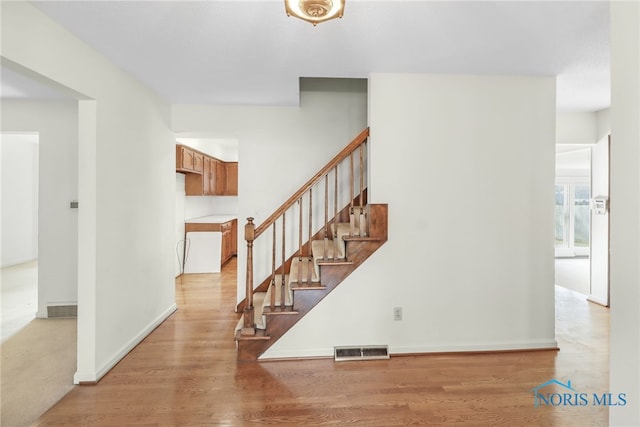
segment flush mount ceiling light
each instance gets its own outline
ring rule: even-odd
[[[285,0],[285,9],[288,16],[293,16],[311,23],[315,26],[316,24],[335,18],[342,18],[346,0]]]

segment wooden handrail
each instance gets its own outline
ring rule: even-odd
[[[279,208],[273,213],[255,229],[255,238],[259,237],[264,231],[299,199],[327,173],[335,167],[369,137],[369,128],[366,128],[358,135],[339,153],[329,162],[295,193]]]
[[[311,242],[313,237],[313,187],[323,178],[325,182],[324,218],[325,236],[325,249],[323,258],[327,260],[327,251],[328,237],[326,228],[328,228],[328,174],[334,169],[335,179],[334,225],[337,231],[338,175],[338,166],[349,156],[351,165],[350,186],[351,211],[353,215],[354,184],[353,155],[355,150],[359,148],[360,160],[360,204],[362,204],[363,190],[363,162],[362,158],[364,151],[363,145],[369,136],[369,130],[367,127],[330,161],[257,228],[253,223],[253,218],[248,218],[248,222],[245,228],[245,238],[247,245],[246,303],[244,310],[244,318],[241,336],[255,335],[255,312],[253,304],[253,245],[255,240],[271,226],[273,231],[272,254],[272,267],[270,284],[271,294],[269,303],[272,310],[279,304],[284,309],[286,302],[285,280],[286,248],[287,235],[286,230],[286,214],[295,203],[299,202],[298,237],[298,283],[302,283],[304,279],[310,284],[313,279],[314,268]],[[282,267],[280,283],[276,283],[276,225],[280,218],[282,227],[281,246]],[[308,192],[308,231],[309,245],[303,244],[303,220],[304,196]],[[276,301],[276,286],[280,286],[280,301]],[[307,277],[303,278],[303,265],[306,265]],[[295,218],[292,218],[293,226],[295,226]],[[333,258],[337,255],[334,249]]]

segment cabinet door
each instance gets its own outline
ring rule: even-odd
[[[182,171],[186,170],[187,171],[192,171],[194,168],[194,152],[183,146],[178,145],[176,148],[176,169]]]
[[[238,249],[238,225],[237,227],[238,221],[233,219],[232,223],[231,232],[231,254],[236,256],[238,252],[237,247]]]
[[[225,164],[226,169],[226,173],[225,194],[228,195],[238,195],[238,162],[229,162]]]
[[[211,183],[210,179],[211,171],[211,159],[207,157],[204,157],[203,162],[203,188],[202,193],[206,195],[211,193],[212,190],[210,185]]]
[[[225,255],[224,256],[225,262],[229,260],[230,259],[232,255],[231,248],[231,239],[232,241],[231,231],[229,230],[224,233],[224,238],[223,238],[225,245],[224,251]]]
[[[221,262],[224,263],[230,259],[233,254],[232,251],[232,238],[233,240],[232,231],[232,221],[231,221],[221,224],[222,237]]]
[[[210,167],[209,172],[207,177],[209,190],[206,194],[211,195],[215,195],[216,193],[216,165],[217,161],[214,159],[210,159]]]
[[[186,195],[193,196],[201,196],[205,193],[203,193],[204,176],[201,174],[189,173],[185,173],[185,191]]]
[[[215,182],[215,195],[225,195],[226,177],[226,172],[225,163],[220,161],[215,161],[216,165]]]
[[[198,172],[203,173],[204,159],[203,155],[194,152],[193,155],[193,171]]]

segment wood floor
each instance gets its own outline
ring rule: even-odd
[[[607,426],[608,408],[595,406],[542,406],[535,409],[532,389],[553,378],[563,381],[571,380],[574,389],[588,393],[608,391],[608,309],[588,303],[573,292],[557,287],[558,322],[557,331],[561,352],[550,351],[463,355],[454,354],[393,357],[389,360],[337,363],[330,359],[277,362],[237,363],[232,331],[238,317],[231,312],[235,303],[235,258],[217,275],[188,275],[176,283],[178,311],[158,328],[96,385],[76,387],[37,421],[35,425],[94,426],[142,425],[147,426],[233,426],[270,424],[311,425],[329,425],[347,423],[360,426],[427,425],[503,426]]]

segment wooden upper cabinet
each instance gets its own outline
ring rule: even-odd
[[[238,162],[224,162],[204,154],[185,146],[176,145],[176,172],[181,172],[185,173],[185,191],[186,195],[195,195],[199,196],[208,195],[237,195],[238,179]]]
[[[216,172],[215,195],[225,195],[226,177],[226,173],[225,162],[216,161]]]
[[[193,167],[194,172],[198,173],[202,173],[203,172],[204,164],[204,157],[201,153],[194,152],[194,159],[193,164],[194,162],[194,169]]]
[[[203,182],[203,188],[202,193],[205,195],[210,194],[212,190],[212,181],[211,176],[212,178],[211,167],[212,159],[208,157],[204,157],[203,162],[203,174],[202,178]]]
[[[198,173],[202,173],[203,161],[202,155],[184,146],[176,145],[176,171],[183,172]]]
[[[225,164],[226,168],[226,172],[225,193],[227,195],[238,195],[238,162],[228,162]]]

